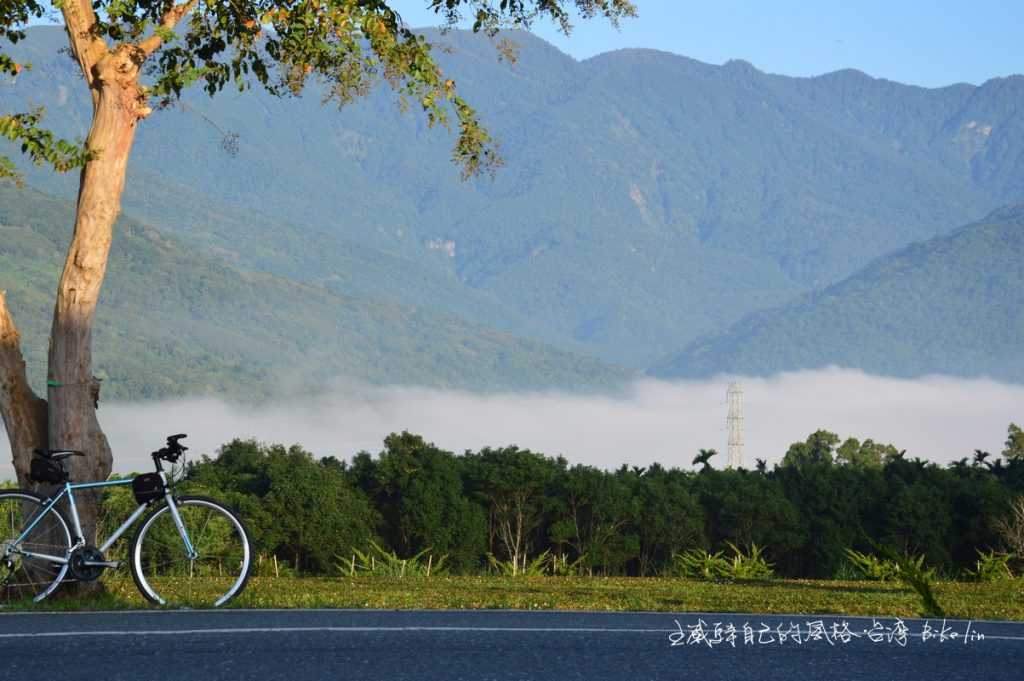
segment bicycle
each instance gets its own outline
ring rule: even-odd
[[[80,581],[95,581],[108,569],[118,569],[122,561],[106,560],[105,553],[148,511],[132,540],[129,551],[131,574],[138,589],[147,600],[158,605],[221,606],[239,594],[244,588],[250,574],[252,553],[248,533],[239,518],[223,504],[207,497],[176,495],[174,477],[164,472],[163,461],[175,464],[188,448],[179,443],[187,435],[181,434],[167,437],[167,446],[151,453],[156,471],[126,479],[72,483],[61,462],[72,456],[85,456],[76,450],[35,450],[29,477],[36,482],[63,485],[59,492],[48,498],[28,490],[0,490],[0,602],[28,598],[38,603],[52,594],[67,577]],[[131,485],[138,507],[98,548],[85,542],[75,501],[75,490]],[[56,504],[67,498],[71,524]]]

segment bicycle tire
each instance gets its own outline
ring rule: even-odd
[[[177,509],[197,554],[194,558],[188,556],[167,503],[160,504],[147,515],[136,532],[130,550],[132,576],[138,589],[147,600],[158,605],[179,605],[191,607],[220,607],[235,597],[244,589],[252,570],[252,550],[248,532],[236,514],[221,502],[203,496],[183,496],[175,499]]]
[[[0,603],[7,603],[31,597],[34,602],[40,602],[56,590],[68,572],[68,563],[61,564],[8,552],[25,527],[44,509],[47,501],[44,497],[28,490],[15,489],[0,491],[0,578]],[[17,545],[53,556],[67,557],[73,545],[69,524],[60,511],[55,507],[47,510],[25,539]]]

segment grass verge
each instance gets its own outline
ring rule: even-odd
[[[245,591],[228,606],[236,608],[368,608],[391,609],[506,609],[614,611],[679,611],[808,614],[872,615],[883,617],[918,617],[922,611],[918,594],[899,584],[850,581],[774,580],[768,582],[716,583],[670,578],[531,577],[386,577],[304,578],[259,576],[251,579]],[[934,591],[948,618],[1024,620],[1024,579],[988,583],[936,582]],[[7,609],[42,611],[134,609],[150,607],[139,594],[130,578],[116,574],[103,580],[107,591],[94,597],[55,597],[41,604],[17,604]]]

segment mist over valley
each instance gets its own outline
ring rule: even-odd
[[[529,34],[515,34],[521,53],[515,66],[498,61],[488,40],[459,31],[428,36],[453,48],[438,57],[502,143],[506,164],[495,176],[462,183],[448,159],[451,137],[397,111],[385,88],[341,110],[321,106],[315,85],[303,98],[279,100],[253,90],[210,99],[196,91],[140,127],[95,330],[96,373],[103,381],[100,419],[114,444],[116,470],[146,469],[146,456],[168,431],[190,432],[196,452],[210,453],[233,436],[301,444],[318,454],[344,457],[378,447],[386,433],[408,429],[454,451],[511,443],[597,466],[687,465],[698,446],[724,449],[724,375],[739,375],[746,389],[748,459],[778,460],[789,444],[820,428],[894,445],[943,464],[981,448],[998,452],[1008,422],[1020,418],[1024,369],[1024,76],[927,90],[847,70],[807,79],[768,75],[739,60],[717,67],[664,52],[625,49],[578,62]],[[0,186],[0,280],[21,330],[32,383],[42,391],[53,292],[72,219],[77,181],[19,161],[29,187]],[[0,85],[4,106],[45,105],[47,124],[68,137],[84,136],[89,106],[72,61],[58,51],[64,31],[40,26],[10,50],[35,68]],[[222,152],[225,135],[237,136],[237,155]]]

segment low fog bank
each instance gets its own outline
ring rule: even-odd
[[[652,462],[688,468],[698,448],[718,448],[715,467],[726,465],[726,378],[695,382],[638,381],[618,395],[601,396],[551,392],[482,394],[415,387],[378,387],[339,383],[327,394],[315,396],[292,394],[275,404],[256,407],[203,398],[144,403],[103,404],[98,415],[112,443],[116,472],[143,471],[152,467],[148,456],[169,433],[188,432],[189,455],[209,454],[234,437],[252,438],[269,443],[300,444],[317,455],[349,458],[361,449],[377,453],[386,434],[407,429],[453,452],[512,444],[607,469],[626,463],[645,466]],[[756,457],[777,463],[790,444],[821,428],[861,439],[870,438],[907,449],[907,455],[945,463],[971,454],[976,447],[997,454],[1002,450],[1009,421],[1024,422],[1024,386],[945,377],[908,380],[878,377],[851,370],[829,369],[782,374],[774,377],[740,379],[744,391],[745,467],[753,468]],[[8,442],[0,438],[0,480],[12,477]]]

